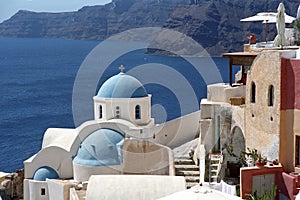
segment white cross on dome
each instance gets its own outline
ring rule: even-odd
[[[119,68],[121,72],[122,73],[123,73],[125,69],[126,68],[122,65],[121,64]]]

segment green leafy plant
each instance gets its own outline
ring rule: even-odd
[[[254,149],[247,148],[247,150],[245,151],[241,151],[239,155],[236,155],[233,150],[233,147],[230,145],[226,148],[229,155],[236,158],[239,165],[242,166],[247,166],[247,160],[250,156],[252,158],[254,163],[257,161],[262,160],[266,161],[267,159],[259,153],[258,154],[258,150],[254,148]]]
[[[276,196],[277,187],[274,183],[270,191],[265,191],[263,195],[262,193],[262,196],[258,196],[257,191],[255,191],[251,194],[247,195],[246,200],[275,200]]]
[[[294,20],[292,24],[293,24],[294,30],[294,36],[296,41],[299,41],[300,39],[300,19],[295,19],[297,20]]]
[[[267,162],[267,157],[264,156],[260,153],[258,153],[257,157],[256,162],[264,163]]]
[[[253,157],[252,158],[255,163],[259,158],[259,155],[258,150],[254,148],[254,149],[247,148],[248,152],[246,151],[243,153],[247,156]]]

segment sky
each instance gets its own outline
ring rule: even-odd
[[[101,5],[111,2],[111,0],[0,0],[0,23],[8,19],[12,16],[19,10],[27,10],[41,12],[58,12],[71,11],[75,11],[79,9],[84,6]]]

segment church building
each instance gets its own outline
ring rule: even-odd
[[[24,162],[25,175],[24,186],[24,199],[68,199],[70,195],[70,189],[82,185],[87,185],[90,177],[93,175],[136,174],[145,175],[175,175],[174,168],[173,153],[171,149],[195,138],[198,131],[199,111],[163,124],[155,124],[154,120],[151,116],[151,95],[148,94],[142,83],[135,78],[123,72],[123,68],[120,68],[121,72],[105,81],[97,93],[93,98],[94,102],[94,120],[85,122],[75,129],[61,128],[50,128],[45,132],[41,150],[36,154]]]

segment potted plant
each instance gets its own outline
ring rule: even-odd
[[[241,151],[239,156],[238,156],[234,154],[232,146],[228,146],[227,149],[228,154],[231,156],[235,157],[237,159],[237,163],[241,166],[239,167],[247,166],[249,167],[254,166],[263,167],[267,162],[267,157],[262,155],[257,149],[253,148],[254,149],[247,148],[247,150],[245,151]]]
[[[292,24],[293,24],[294,30],[294,37],[296,45],[300,45],[300,19],[295,19],[297,20],[294,20]]]
[[[239,155],[234,154],[232,146],[227,146],[227,151],[229,155],[236,158],[237,162],[240,167],[250,166],[254,166],[255,165],[255,161],[257,161],[258,157],[258,150],[254,148],[254,149],[247,148],[247,150],[243,151],[241,151]]]
[[[265,166],[267,162],[267,158],[260,153],[259,152],[255,163],[255,165],[258,167],[264,167]]]

